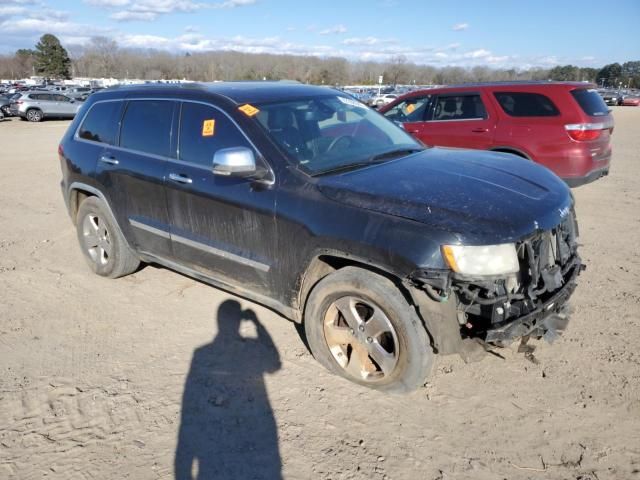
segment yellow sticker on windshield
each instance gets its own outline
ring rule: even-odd
[[[257,108],[249,104],[246,104],[242,106],[237,108],[248,116],[251,117],[257,114],[260,110]]]
[[[215,124],[215,120],[211,119],[207,120],[203,120],[202,130],[202,136],[204,137],[209,136],[213,136],[214,134]]]
[[[415,104],[409,104],[406,106],[406,110],[408,114],[414,113],[412,112],[415,111],[416,107]]]

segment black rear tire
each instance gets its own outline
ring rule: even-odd
[[[78,240],[84,256],[90,268],[98,275],[110,278],[117,278],[132,273],[139,267],[140,261],[135,252],[130,248],[111,213],[102,200],[97,197],[88,197],[81,204],[78,210],[76,224]]]
[[[421,387],[430,374],[435,362],[435,355],[431,347],[429,336],[413,306],[409,304],[397,286],[387,278],[364,269],[355,267],[345,267],[323,278],[310,292],[306,305],[304,317],[305,334],[314,357],[330,371],[361,385],[378,390],[397,393],[406,393]],[[355,332],[350,323],[342,313],[346,301],[356,315],[361,333]],[[364,347],[364,369],[351,369],[349,365]],[[378,361],[381,344],[386,355],[383,359],[388,368],[383,368],[383,363]],[[385,331],[384,336],[369,335],[368,331]],[[366,329],[375,316],[378,327]],[[348,336],[344,343],[332,341]],[[371,350],[375,346],[379,351]]]

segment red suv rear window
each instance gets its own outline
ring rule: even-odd
[[[609,109],[600,95],[593,89],[577,89],[570,92],[585,113],[590,116],[603,116],[609,114]]]
[[[514,117],[547,117],[559,115],[559,111],[551,100],[546,96],[538,93],[516,92],[496,92],[494,95],[505,113]]]

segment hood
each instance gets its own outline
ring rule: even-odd
[[[530,161],[509,154],[472,150],[460,150],[432,148],[416,154],[342,174],[319,177],[318,187],[325,196],[345,204],[412,220],[454,234],[462,243],[475,244],[499,243],[516,241],[541,229],[546,230],[558,225],[572,208],[573,202],[569,188],[551,171]]]

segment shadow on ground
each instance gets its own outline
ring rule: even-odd
[[[185,386],[182,405],[181,422],[175,460],[175,476],[177,480],[244,479],[281,479],[281,465],[276,424],[265,387],[264,374],[277,371],[280,367],[279,356],[268,333],[260,323],[252,309],[243,310],[236,300],[227,300],[220,305],[217,315],[218,333],[212,342],[195,350]],[[244,321],[255,324],[256,338],[245,338],[239,333]]]

